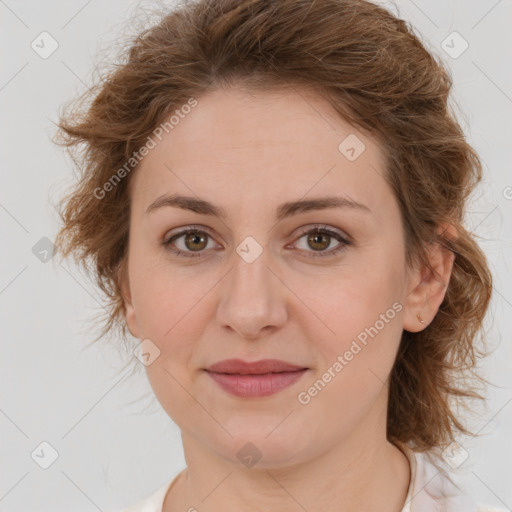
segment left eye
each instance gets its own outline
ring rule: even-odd
[[[309,252],[311,257],[325,257],[334,255],[346,248],[351,243],[336,231],[323,227],[318,226],[303,231],[297,240],[305,239],[307,246],[313,250],[301,248],[301,252]],[[190,228],[176,234],[163,242],[164,246],[177,256],[189,258],[203,256],[204,249],[208,249],[208,242],[214,239],[204,230]],[[330,246],[333,238],[338,241],[338,245],[333,249],[329,251],[324,250]],[[183,239],[183,246],[176,248],[176,241]]]
[[[338,253],[350,245],[350,242],[337,232],[325,227],[315,227],[302,232],[303,234],[299,238],[299,240],[305,238],[307,246],[313,249],[313,251],[304,250],[307,252],[312,252],[311,257],[327,257]],[[335,248],[329,251],[324,250],[330,246],[333,238],[339,242]]]

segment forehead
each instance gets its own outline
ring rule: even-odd
[[[162,134],[153,149],[145,156],[135,174],[132,199],[134,208],[147,207],[159,194],[176,192],[213,200],[239,212],[244,206],[267,205],[271,202],[278,203],[303,197],[342,193],[360,202],[376,206],[389,200],[391,191],[383,178],[384,168],[383,156],[376,140],[352,126],[340,116],[324,98],[308,90],[259,92],[249,94],[244,89],[218,89],[198,98],[196,106],[175,117],[173,126]]]

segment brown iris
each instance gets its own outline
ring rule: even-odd
[[[207,234],[200,232],[192,232],[187,234],[185,238],[185,244],[187,248],[193,251],[197,251],[201,250],[205,248],[207,244]],[[196,245],[199,244],[199,247]]]
[[[319,233],[310,233],[307,239],[308,243],[313,249],[317,250],[321,250],[326,249],[329,245],[330,240],[330,236],[325,234]],[[323,243],[322,241],[323,238]]]

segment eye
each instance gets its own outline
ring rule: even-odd
[[[298,240],[305,239],[306,246],[313,250],[301,249],[309,253],[308,256],[315,257],[330,257],[336,255],[352,243],[338,232],[328,228],[325,226],[316,226],[310,229],[305,228],[301,230],[301,235]],[[331,245],[333,238],[338,241],[338,245],[334,249],[327,251],[325,250]]]
[[[198,228],[190,227],[174,235],[167,240],[162,244],[178,257],[185,257],[190,258],[202,256],[201,252],[205,249],[210,248],[208,243],[211,239],[210,235],[205,231]],[[180,244],[176,244],[178,240],[183,239]],[[175,244],[182,247],[175,248]]]

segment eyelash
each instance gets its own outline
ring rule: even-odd
[[[319,226],[315,226],[309,229],[305,228],[301,230],[297,240],[308,234],[326,234],[336,239],[341,244],[335,248],[329,251],[304,251],[310,253],[311,252],[310,256],[314,258],[325,258],[334,256],[346,249],[347,246],[351,245],[350,241],[342,237],[339,233],[328,228],[324,225]],[[162,242],[163,245],[176,256],[182,258],[192,258],[203,257],[202,251],[193,252],[174,249],[171,244],[177,239],[185,235],[192,233],[198,233],[205,234],[209,237],[212,238],[207,231],[199,227],[190,226],[190,227],[175,234],[167,240]]]

